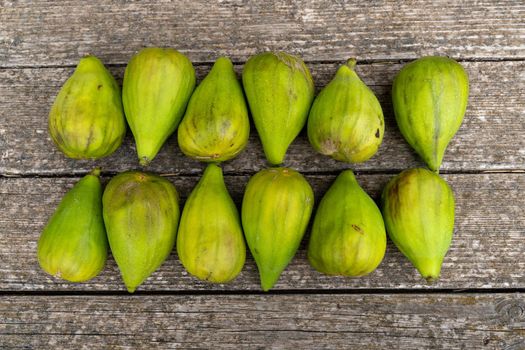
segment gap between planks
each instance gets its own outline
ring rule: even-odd
[[[508,57],[496,58],[486,57],[464,58],[458,58],[450,57],[460,63],[465,62],[521,62],[525,61],[525,57]],[[50,69],[75,68],[77,64],[54,65],[51,64],[47,65],[26,65],[0,66],[0,70],[11,70],[34,69]],[[417,58],[397,58],[393,59],[361,59],[357,61],[357,65],[388,64],[405,64],[414,60]],[[342,64],[347,60],[305,60],[305,64]],[[199,62],[192,62],[194,67],[201,66],[211,66],[216,62],[212,61],[201,61]],[[110,63],[105,65],[106,67],[115,68],[122,68],[127,66],[127,63]],[[244,65],[247,61],[231,61],[235,65]]]
[[[439,172],[440,175],[471,175],[494,174],[525,174],[525,169],[493,169],[489,170],[444,170]],[[37,179],[58,178],[78,178],[87,174],[87,172],[81,172],[77,173],[52,174],[42,173],[12,174],[0,174],[0,178],[12,178],[29,179],[33,178]],[[353,171],[357,175],[396,175],[401,171],[393,170],[372,170]],[[332,171],[323,171],[301,172],[304,174],[315,176],[334,176],[339,174],[343,170],[335,169]],[[198,173],[162,173],[162,172],[157,175],[165,177],[170,177],[179,176],[200,178],[202,174]],[[232,172],[224,171],[224,176],[253,176],[257,171],[248,171]],[[103,177],[112,177],[120,173],[118,172],[107,172],[101,171],[100,176]],[[141,171],[149,171],[147,168],[145,169],[141,169]]]
[[[461,289],[449,288],[424,289],[416,288],[387,289],[383,288],[351,289],[289,289],[271,290],[267,292],[259,290],[148,290],[137,291],[133,293],[129,293],[124,290],[117,291],[103,290],[73,290],[69,291],[65,290],[45,291],[40,290],[28,291],[0,291],[0,297],[5,296],[152,296],[159,295],[176,296],[193,295],[200,296],[229,295],[233,296],[238,295],[270,295],[274,296],[283,295],[400,295],[423,294],[427,295],[440,294],[460,295],[467,294],[480,294],[484,295],[497,294],[512,294],[525,293],[525,287],[521,288],[465,288]]]

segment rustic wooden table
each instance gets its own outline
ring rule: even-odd
[[[525,349],[525,28],[525,4],[522,0],[508,1],[295,1],[143,1],[0,1],[0,349],[81,348],[253,348],[470,349]],[[463,125],[447,150],[441,173],[455,191],[457,199],[455,236],[439,282],[428,287],[407,260],[389,242],[386,256],[380,267],[368,277],[356,279],[325,277],[309,267],[303,246],[271,293],[261,293],[254,261],[250,256],[242,273],[231,285],[211,285],[200,282],[186,273],[174,254],[133,296],[126,293],[112,258],[100,276],[85,284],[70,284],[50,277],[39,269],[35,252],[40,231],[64,193],[84,174],[96,165],[103,166],[104,180],[119,172],[138,167],[131,136],[113,156],[96,162],[68,160],[53,146],[47,132],[47,114],[53,99],[83,54],[97,54],[121,82],[124,67],[132,54],[144,46],[166,46],[176,48],[191,57],[201,80],[219,54],[231,57],[239,73],[248,56],[264,50],[285,50],[302,56],[309,65],[318,89],[326,84],[341,63],[353,56],[358,58],[357,72],[379,97],[385,112],[386,134],[379,153],[365,164],[351,165],[336,162],[315,153],[303,134],[291,145],[285,164],[302,172],[312,184],[318,201],[340,170],[353,167],[360,182],[375,199],[392,174],[422,164],[402,138],[394,122],[390,99],[391,80],[403,63],[426,54],[448,55],[460,61],[470,75],[471,89],[468,109]],[[167,176],[186,198],[201,174],[204,165],[181,155],[173,136],[149,169]],[[253,131],[247,149],[237,158],[224,165],[227,185],[238,204],[249,175],[266,166],[258,137]]]

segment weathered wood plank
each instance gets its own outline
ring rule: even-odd
[[[130,131],[123,146],[112,156],[96,162],[71,160],[62,155],[51,142],[47,132],[47,114],[55,96],[63,83],[72,72],[72,68],[40,69],[0,70],[0,103],[3,107],[0,111],[0,174],[60,174],[83,173],[97,164],[109,171],[115,172],[135,168],[138,164]],[[507,169],[523,169],[525,165],[525,124],[522,119],[525,112],[525,62],[463,62],[470,75],[471,95],[468,110],[463,124],[447,150],[443,166],[444,170],[461,171]],[[352,165],[353,169],[374,171],[395,170],[421,165],[418,158],[401,136],[394,120],[390,98],[390,85],[401,64],[360,64],[356,69],[377,94],[383,106],[386,122],[386,132],[383,144],[375,157],[365,163]],[[327,171],[348,168],[348,164],[334,161],[327,157],[316,153],[309,144],[304,131],[290,147],[285,164],[304,172]],[[192,174],[201,172],[203,164],[183,156],[178,147],[174,134],[151,165],[151,170],[166,173]],[[225,171],[229,173],[250,172],[266,166],[260,143],[253,127],[252,137],[246,150],[237,158],[225,164]],[[325,86],[336,70],[337,64],[311,64],[311,69],[318,87]],[[209,71],[209,66],[198,66],[198,73],[200,78]],[[121,79],[124,68],[118,67],[112,70]],[[238,72],[243,67],[237,65]]]
[[[367,277],[353,279],[325,276],[315,271],[309,266],[305,253],[306,237],[298,254],[284,273],[275,288],[280,290],[307,289],[418,288],[523,288],[525,284],[523,250],[523,242],[525,238],[525,218],[523,214],[525,186],[525,174],[506,174],[466,175],[445,175],[457,195],[455,240],[445,261],[440,281],[431,287],[426,286],[415,270],[390,242],[383,262],[377,270]],[[85,284],[73,284],[54,279],[41,271],[36,260],[36,243],[42,228],[65,192],[78,179],[50,178],[6,179],[0,179],[0,265],[0,291],[41,290],[45,291],[58,290],[124,290],[116,265],[111,258],[100,276]],[[213,285],[200,282],[186,273],[178,260],[174,251],[167,261],[139,290],[260,290],[257,270],[253,260],[250,256],[243,271],[233,283],[225,285]],[[373,197],[377,198],[389,175],[359,175],[358,180]],[[235,201],[240,203],[247,176],[226,176],[226,182]],[[314,189],[317,203],[335,176],[307,176]],[[170,177],[184,198],[188,195],[198,177]]]
[[[341,60],[356,54],[360,59],[389,60],[404,59],[431,54],[442,54],[462,58],[485,58],[490,59],[525,58],[525,6],[523,1],[425,1],[414,2],[392,1],[291,1],[197,1],[189,0],[172,2],[144,1],[139,3],[123,1],[76,1],[55,2],[43,1],[4,1],[0,17],[0,65],[4,67],[14,66],[69,65],[75,64],[79,56],[87,53],[96,54],[109,63],[125,63],[134,52],[144,46],[170,46],[180,49],[197,62],[210,62],[220,55],[228,55],[239,61],[245,61],[249,55],[262,50],[284,50],[300,54],[307,60]]]
[[[70,349],[75,348],[127,348],[197,348],[260,349],[264,348],[281,349],[357,348],[378,349],[523,349],[525,345],[525,299],[523,294],[477,294],[453,295],[447,294],[361,295],[298,295],[162,295],[127,297],[117,296],[8,296],[0,298],[0,348]]]

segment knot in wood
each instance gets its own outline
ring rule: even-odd
[[[501,321],[507,324],[523,321],[525,320],[525,301],[518,299],[505,299],[499,300],[496,304],[495,309]]]

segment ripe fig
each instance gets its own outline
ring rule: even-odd
[[[122,99],[127,120],[135,139],[140,164],[147,165],[154,159],[160,149],[167,139],[176,129],[184,113],[186,106],[195,86],[195,72],[191,61],[184,55],[174,49],[150,48],[145,48],[131,58],[126,68],[123,83],[123,92]]]
[[[184,117],[178,129],[178,142],[183,154],[195,159],[208,162],[222,162],[237,156],[245,147],[248,141],[250,128],[247,108],[241,85],[237,78],[231,62],[227,57],[219,57],[209,73],[195,90],[191,97]]]
[[[454,60],[446,57],[431,57],[421,58],[404,66],[394,79],[392,90],[392,98],[396,121],[401,132],[406,140],[433,171],[439,171],[445,151],[450,141],[458,130],[463,120],[467,105],[469,90],[468,76],[462,66]]]
[[[316,270],[329,275],[337,275],[355,277],[367,275],[376,269],[383,259],[386,248],[386,233],[381,213],[375,203],[359,185],[352,171],[346,169],[338,177],[321,200],[314,219],[308,250],[308,258],[311,264]]]
[[[52,275],[73,282],[80,282],[89,280],[98,275],[103,268],[107,259],[108,245],[102,215],[102,189],[99,177],[100,170],[96,169],[84,177],[70,190],[65,195],[45,227],[38,242],[38,260],[42,269]]]
[[[296,171],[289,168],[280,167],[264,169],[253,176],[249,181],[246,188],[242,204],[242,222],[248,246],[258,266],[262,288],[265,292],[272,288],[297,251],[308,224],[313,209],[314,197],[312,189],[304,177]]]
[[[49,116],[49,132],[52,139],[59,149],[68,157],[78,159],[97,159],[110,155],[120,146],[125,135],[126,128],[121,99],[120,89],[117,82],[96,56],[87,56],[81,59],[73,74],[62,87],[53,104]]]
[[[314,84],[308,68],[300,58],[283,52],[266,52],[251,57],[245,64],[242,76],[244,89],[256,128],[260,137],[266,158],[270,164],[277,165],[283,162],[288,147],[297,136],[305,124],[314,95]]]
[[[451,243],[454,227],[454,195],[450,187],[439,175],[426,169],[416,168],[403,171],[389,181],[382,193],[382,211],[388,235],[401,252],[408,258],[426,280],[431,283],[439,278],[442,263]]]
[[[381,107],[375,95],[361,80],[354,70],[356,60],[352,59],[339,68],[334,78],[319,94],[314,101],[308,119],[308,138],[314,149],[322,154],[327,155],[337,160],[352,163],[364,162],[373,156],[377,151],[382,141],[384,133],[384,120]]]
[[[225,185],[221,168],[214,164],[209,164],[200,180],[189,196],[183,210],[177,236],[177,250],[180,261],[189,273],[203,280],[215,283],[225,283],[231,281],[241,272],[245,261],[246,249],[239,215],[236,206],[231,198]]]
[[[127,289],[131,293],[166,260],[174,246],[179,216],[178,194],[173,184],[166,179],[153,174],[136,171],[129,171],[117,175],[110,180],[103,194],[103,215],[110,247]]]

